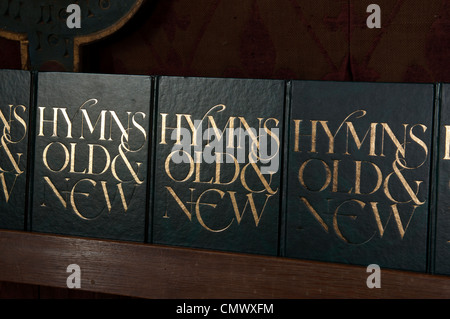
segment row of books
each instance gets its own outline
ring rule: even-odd
[[[9,229],[267,255],[361,265],[377,264],[383,268],[450,274],[450,220],[448,195],[450,184],[450,86],[444,84],[378,83],[122,75],[71,73],[42,73],[13,70],[0,70],[0,228]]]

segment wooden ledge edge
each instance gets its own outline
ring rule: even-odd
[[[408,299],[415,298],[450,298],[450,277],[403,271],[381,269],[381,288],[368,288],[366,282],[369,275],[365,267],[276,257],[163,246],[150,244],[75,237],[28,232],[0,230],[0,281],[14,282],[62,288],[67,288],[67,280],[71,273],[66,271],[69,265],[74,264],[80,266],[81,290],[142,298],[167,299],[257,299],[370,298]]]

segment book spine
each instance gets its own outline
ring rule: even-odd
[[[31,221],[32,211],[33,178],[35,161],[34,159],[35,149],[35,135],[36,113],[37,106],[36,102],[38,87],[37,89],[38,79],[38,71],[31,71],[30,99],[29,117],[28,144],[27,174],[26,191],[25,215],[24,222],[24,230],[28,231],[32,231],[32,225]]]
[[[154,210],[154,206],[155,168],[156,147],[157,143],[156,141],[157,131],[157,108],[158,86],[159,76],[152,76],[151,81],[151,94],[150,117],[149,122],[150,120],[151,126],[149,132],[149,139],[150,147],[149,145],[148,168],[147,200],[146,203],[147,207],[146,218],[146,225],[145,236],[146,234],[145,243],[153,243],[153,226]]]
[[[439,156],[440,134],[441,89],[441,83],[435,83],[434,100],[434,108],[432,132],[432,142],[430,154],[431,159],[430,162],[430,178],[429,199],[428,240],[427,267],[426,272],[434,274],[435,270],[436,238],[436,229],[437,207],[439,199],[438,193],[439,177]]]
[[[288,184],[287,182],[288,178],[289,156],[287,156],[289,153],[289,144],[290,140],[289,135],[290,128],[291,108],[291,81],[286,81],[285,92],[284,124],[284,129],[282,133],[283,135],[282,139],[284,142],[280,148],[282,149],[281,171],[280,194],[280,206],[279,239],[279,256],[286,256],[286,224],[287,220],[286,216],[287,212],[287,190]]]

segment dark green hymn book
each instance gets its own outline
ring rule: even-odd
[[[436,215],[434,243],[435,247],[434,254],[434,272],[438,274],[450,275],[450,88],[449,84],[442,84],[441,86],[439,127],[436,128],[437,136],[438,151],[436,154],[438,164],[436,174],[437,179],[436,192]]]
[[[29,118],[31,101],[31,73],[26,71],[12,70],[0,70],[0,228],[5,229],[20,230],[24,230],[25,226],[25,219],[27,208],[27,201],[28,157]]]
[[[38,77],[36,120],[34,139],[35,147],[34,179],[33,184],[33,205],[31,215],[31,231],[90,237],[144,242],[146,234],[146,222],[150,118],[151,78],[146,76],[110,75],[71,73],[40,73]]]
[[[285,236],[283,240],[284,256],[296,258],[362,265],[376,264],[383,268],[426,271],[427,258],[430,176],[430,162],[433,127],[434,84],[316,82],[312,81],[292,81],[289,134],[285,221]]]
[[[278,253],[279,228],[281,159],[284,105],[285,82],[280,80],[268,80],[180,77],[159,77],[156,86],[156,123],[154,167],[154,190],[152,199],[153,225],[153,243],[228,251],[274,255]]]

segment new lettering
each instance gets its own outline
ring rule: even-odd
[[[84,220],[93,220],[99,217],[102,212],[106,211],[110,213],[115,206],[115,203],[118,202],[117,209],[127,213],[133,194],[139,185],[135,184],[127,188],[127,195],[125,192],[123,183],[118,183],[113,186],[116,190],[110,190],[107,181],[98,181],[88,178],[84,178],[79,180],[73,181],[69,178],[65,178],[65,183],[69,187],[58,188],[49,176],[44,176],[44,198],[41,206],[47,207],[51,203],[57,202],[65,209],[70,209],[80,218]],[[86,208],[91,208],[90,204],[93,194],[96,194],[96,200],[102,195],[105,208],[96,210],[97,215],[93,216],[88,215],[81,207]],[[83,191],[79,189],[88,190],[90,191]]]
[[[199,194],[196,198],[196,188],[190,188],[190,199],[183,201],[173,188],[169,186],[165,186],[168,196],[167,203],[167,207],[163,218],[170,218],[169,211],[169,202],[176,203],[175,207],[181,210],[191,223],[194,215],[202,227],[208,231],[213,232],[222,232],[227,230],[235,221],[240,225],[245,215],[251,214],[251,219],[254,221],[255,227],[259,227],[263,214],[268,202],[273,195],[269,194],[261,194],[247,193],[244,200],[234,191],[224,191],[214,188],[208,189]],[[231,216],[219,218],[228,221],[220,227],[214,228],[203,219],[203,207],[207,205],[210,209],[214,209],[223,204],[232,206],[234,215],[222,209],[215,210],[217,214],[226,214]],[[207,202],[202,199],[208,194],[215,194],[219,201],[213,202]],[[172,210],[170,209],[171,215]]]
[[[329,199],[327,205],[327,211],[320,211],[312,204],[308,198],[300,196],[301,203],[318,223],[323,230],[328,234],[331,228],[339,239],[346,243],[353,244],[364,244],[372,240],[378,230],[379,237],[383,238],[388,225],[390,222],[395,224],[395,227],[398,231],[399,238],[403,239],[412,220],[415,212],[418,205],[402,205],[403,214],[408,215],[407,211],[410,211],[408,219],[399,217],[401,216],[399,208],[401,204],[397,203],[390,205],[390,213],[383,223],[378,206],[379,202],[372,201],[367,203],[357,199],[352,199],[346,200],[336,203],[336,200]],[[357,220],[357,215],[350,215],[342,213],[349,204],[353,204],[352,209],[359,207],[360,214],[369,214],[370,211],[373,217],[371,227],[363,226],[367,233],[366,238],[362,241],[356,242],[348,237],[342,230],[346,226],[341,225],[341,216]],[[328,221],[329,218],[324,216],[332,216],[331,221]],[[336,208],[330,209],[334,204]]]

